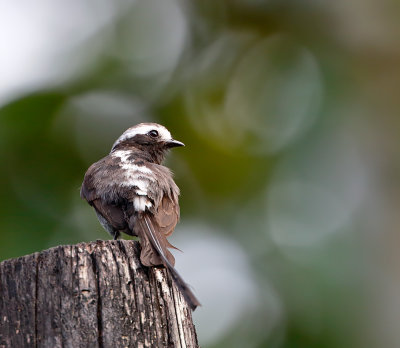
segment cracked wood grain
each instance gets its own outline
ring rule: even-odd
[[[119,240],[121,241],[99,241],[69,246],[61,246],[30,255],[0,262],[0,348],[11,347],[180,347],[199,347],[190,309],[164,268],[149,268],[142,266],[139,260],[140,247],[137,242]]]

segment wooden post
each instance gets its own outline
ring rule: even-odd
[[[0,264],[0,347],[14,348],[21,347],[69,347],[73,348],[86,347],[198,347],[196,332],[192,320],[191,311],[164,268],[148,268],[141,265],[138,257],[140,249],[138,242],[121,240],[119,241],[99,241],[75,245],[61,246],[30,255],[5,261]]]

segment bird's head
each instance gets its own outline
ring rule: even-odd
[[[128,129],[117,139],[113,145],[111,152],[121,149],[128,149],[133,148],[144,152],[145,153],[149,154],[156,163],[160,163],[163,161],[166,151],[174,147],[184,146],[183,143],[172,138],[171,133],[162,125],[155,123],[141,123]]]

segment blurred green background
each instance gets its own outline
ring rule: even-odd
[[[204,304],[193,314],[202,347],[364,348],[368,347],[400,347],[400,256],[399,249],[400,163],[399,152],[400,108],[400,2],[393,0],[346,0],[328,1],[252,0],[196,1],[162,0],[123,1],[87,0],[0,2],[0,259],[20,256],[61,244],[109,238],[86,203],[79,198],[79,185],[88,166],[108,153],[114,140],[127,128],[142,121],[163,123],[187,148],[174,150],[167,160],[181,189],[181,222],[171,241],[185,252],[176,254],[178,267]]]

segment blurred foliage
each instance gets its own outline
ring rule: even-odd
[[[48,0],[33,8],[28,4],[0,5],[0,155],[2,166],[0,173],[0,259],[16,257],[63,243],[74,243],[107,237],[89,206],[79,199],[79,187],[88,166],[107,154],[114,140],[129,126],[147,120],[166,125],[175,137],[187,145],[185,149],[175,150],[167,160],[182,191],[182,223],[173,236],[186,254],[177,256],[177,265],[197,290],[204,306],[194,313],[202,347],[353,347],[399,347],[400,287],[398,247],[399,162],[400,12],[395,1],[269,1],[249,0],[199,1],[159,0],[116,2],[73,1],[62,4]]]

